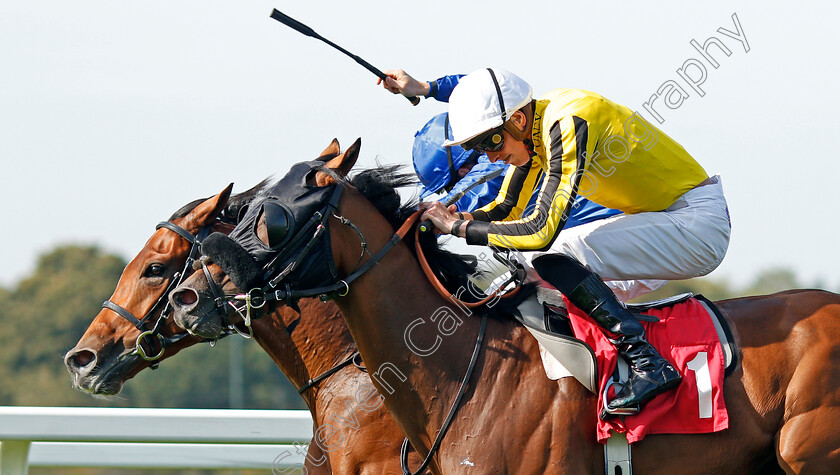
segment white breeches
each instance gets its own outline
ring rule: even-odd
[[[521,253],[528,263],[544,254],[565,254],[575,258],[606,281],[620,300],[627,300],[658,288],[670,280],[682,280],[706,275],[719,265],[727,251],[731,228],[727,206],[719,177],[715,175],[710,183],[688,191],[671,206],[663,211],[621,215],[599,220],[561,231],[550,248],[544,251]]]

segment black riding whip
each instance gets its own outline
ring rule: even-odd
[[[293,29],[307,36],[320,40],[337,49],[354,60],[381,79],[383,81],[387,81],[387,76],[377,68],[358,56],[351,53],[345,49],[329,40],[316,33],[313,29],[275,9],[273,9],[270,17]],[[414,106],[418,104],[420,100],[417,96],[406,97]]]

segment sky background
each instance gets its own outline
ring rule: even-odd
[[[734,227],[727,259],[710,275],[744,285],[763,269],[792,268],[803,283],[840,290],[838,192],[840,169],[837,6],[829,2],[629,2],[506,1],[448,2],[446,13],[428,1],[413,8],[368,1],[91,1],[13,0],[0,3],[0,191],[3,205],[1,285],[9,286],[33,270],[37,256],[59,244],[95,244],[130,259],[153,233],[155,224],[189,201],[217,193],[231,182],[242,192],[268,175],[282,176],[293,163],[314,158],[335,136],[345,146],[362,136],[362,165],[409,162],[414,133],[433,115],[446,110],[446,105],[432,100],[415,107],[375,86],[376,78],[344,55],[269,18],[275,7],[382,69],[402,68],[423,81],[488,66],[511,70],[532,84],[536,96],[562,86],[592,90],[644,114],[643,104],[667,81],[673,80],[690,94],[680,108],[668,109],[659,98],[660,128],[683,145],[712,174],[721,174]],[[717,37],[733,52],[728,57],[712,46],[719,68],[707,67],[702,98],[676,72],[689,58],[704,61],[689,41],[705,42],[711,35]],[[735,32],[732,15],[736,13],[750,48],[716,31],[721,27]]]

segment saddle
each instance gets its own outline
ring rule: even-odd
[[[700,384],[676,396],[676,390],[656,397],[669,400],[636,415],[629,415],[607,421],[598,420],[597,435],[604,448],[606,475],[632,474],[631,443],[641,440],[648,433],[698,433],[719,431],[729,426],[721,390],[724,377],[732,372],[736,365],[737,350],[728,324],[718,308],[704,296],[687,293],[651,302],[626,305],[637,319],[650,325],[649,330],[658,330],[659,318],[644,314],[649,312],[663,317],[665,321],[680,317],[675,305],[689,306],[689,322],[704,321],[704,349],[710,350],[709,338],[713,339],[707,320],[702,319],[704,312],[711,321],[720,344],[722,356],[713,351],[710,357],[703,351],[708,387],[704,387],[705,401],[686,410],[689,399],[699,400]],[[610,388],[627,381],[629,369],[626,362],[612,351],[612,357],[605,356],[604,346],[596,349],[576,337],[572,327],[592,342],[593,331],[604,341],[602,332],[581,321],[579,310],[574,308],[575,321],[571,320],[566,301],[560,292],[553,289],[539,288],[537,294],[520,304],[516,317],[539,342],[541,356],[547,376],[551,379],[572,376],[594,394],[600,394],[599,407],[605,407]],[[598,373],[599,363],[596,352],[601,360],[600,364],[613,370],[608,361],[615,361],[614,371],[608,376]],[[710,361],[722,365],[724,369],[711,372],[716,375],[714,384],[708,372]],[[682,345],[686,345],[686,335],[692,335],[692,328],[676,332]],[[716,384],[718,390],[715,396],[712,386]],[[687,336],[693,346],[695,338]]]
[[[592,392],[597,394],[599,377],[598,367],[594,350],[583,341],[575,337],[567,316],[568,312],[562,295],[558,290],[539,287],[535,295],[522,302],[518,307],[519,314],[515,316],[536,339],[540,344],[540,351],[547,377],[554,380],[571,375]],[[700,302],[713,323],[723,350],[725,361],[725,374],[729,375],[735,366],[737,351],[728,323],[713,302],[698,294],[686,293],[648,302],[625,305],[641,322],[657,322],[659,319],[643,314],[652,310],[670,307],[693,298]],[[620,386],[628,378],[628,368],[623,359],[619,359],[616,370],[612,376],[613,384]]]

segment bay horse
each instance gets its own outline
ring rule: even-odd
[[[604,473],[604,455],[595,435],[596,397],[571,377],[553,381],[545,378],[536,341],[512,318],[477,318],[433,289],[411,249],[394,235],[394,216],[386,216],[345,180],[359,155],[359,139],[343,153],[325,163],[317,161],[298,164],[270,190],[276,193],[271,212],[286,216],[267,225],[268,205],[254,202],[249,213],[262,208],[254,221],[240,222],[229,238],[217,235],[209,237],[203,252],[224,268],[230,279],[225,288],[250,289],[272,282],[276,299],[288,301],[321,290],[335,299],[386,406],[418,452],[426,457],[446,418],[468,368],[476,336],[486,323],[485,343],[456,416],[428,467],[435,473]],[[633,464],[638,473],[840,473],[840,321],[840,295],[816,290],[792,290],[771,295],[732,299],[716,303],[728,321],[741,354],[736,368],[725,380],[724,391],[730,428],[716,433],[685,435],[649,435],[633,446]],[[199,291],[202,276],[193,275],[169,295],[182,322],[194,322],[202,316],[189,314],[192,309],[207,308],[209,294]],[[313,222],[325,229],[312,235]],[[311,249],[322,249],[326,239],[326,256]]]
[[[301,395],[312,414],[315,428],[330,428],[332,443],[341,438],[345,442],[324,452],[317,443],[310,443],[305,458],[306,473],[399,473],[398,451],[403,435],[385,408],[365,390],[372,389],[368,375],[351,365],[345,365],[336,372],[314,384],[309,382],[324,375],[357,351],[335,303],[304,298],[300,303],[300,311],[307,316],[290,334],[289,329],[299,314],[287,307],[279,307],[252,323],[253,337],[297,389],[309,386]],[[137,349],[140,329],[111,309],[105,308],[96,316],[76,346],[65,354],[65,364],[72,377],[74,387],[98,397],[117,395],[127,380],[185,348],[209,340],[184,331],[169,318],[160,319],[164,308],[160,303],[169,289],[169,284],[184,267],[190,257],[192,246],[186,238],[169,228],[159,228],[126,267],[111,298],[132,315],[146,315],[150,321],[160,320],[161,341],[147,338],[140,339],[145,359]],[[197,236],[206,228],[225,233],[231,230],[239,210],[246,206],[260,186],[230,198],[230,186],[214,197],[192,202],[173,214],[169,221],[189,235]],[[358,394],[365,396],[363,408],[359,407]],[[160,341],[168,342],[161,349]]]
[[[228,203],[232,188],[231,184],[217,195],[205,200],[197,200],[176,211],[167,222],[167,226],[159,225],[138,255],[127,264],[113,294],[93,320],[75,347],[66,353],[64,360],[75,388],[96,396],[109,396],[118,394],[126,381],[144,369],[155,365],[183,349],[202,341],[200,337],[187,334],[163,315],[166,294],[181,275],[194,246],[192,242],[202,229],[228,232],[234,227],[235,221],[219,219]],[[158,327],[151,335],[140,336],[152,326]]]

